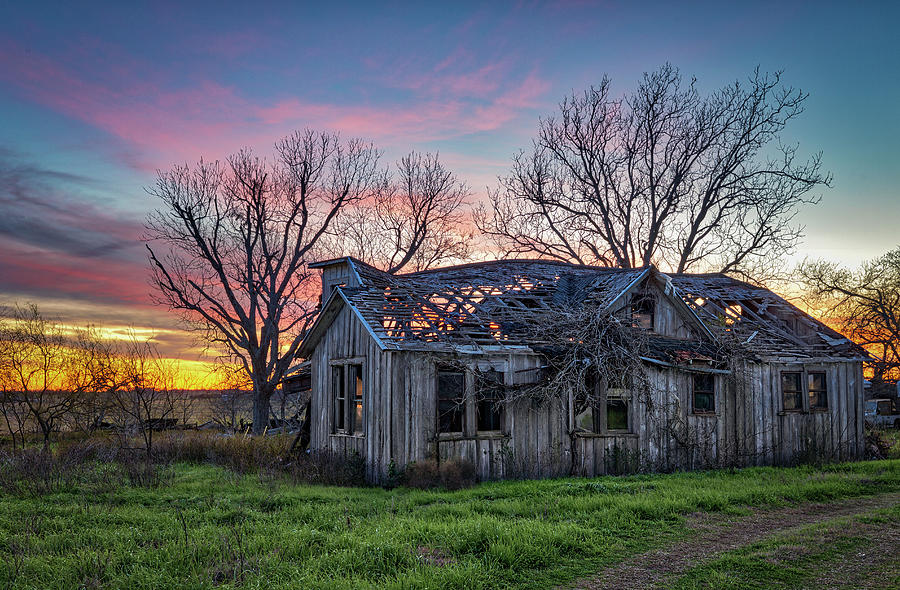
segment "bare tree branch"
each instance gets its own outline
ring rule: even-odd
[[[805,284],[807,304],[817,313],[835,325],[847,336],[863,346],[873,355],[874,360],[868,364],[875,382],[894,381],[900,379],[900,247],[880,257],[862,264],[859,269],[852,271],[826,261],[806,261],[798,269]]]
[[[446,262],[463,260],[468,257],[470,236],[464,230],[464,207],[470,194],[469,188],[441,163],[437,154],[411,152],[396,163],[397,173],[394,178],[385,174],[373,199],[355,204],[332,226],[330,247],[336,255],[348,254],[391,273],[407,270],[423,270]]]
[[[304,332],[315,316],[315,282],[306,265],[317,256],[324,236],[343,208],[372,197],[380,174],[377,167],[380,154],[372,145],[356,139],[342,141],[337,135],[306,130],[289,136],[277,144],[275,161],[262,160],[246,150],[229,157],[224,164],[201,161],[196,167],[178,166],[160,174],[148,193],[160,200],[162,205],[147,218],[147,235],[149,258],[158,299],[176,311],[214,347],[245,370],[254,388],[254,432],[261,433],[268,422],[270,398],[293,359]]]
[[[784,254],[791,252],[803,231],[794,221],[800,205],[819,202],[811,193],[817,186],[830,184],[830,176],[822,171],[820,154],[805,162],[798,161],[796,146],[781,146],[780,134],[791,120],[801,114],[807,94],[781,84],[781,73],[765,74],[755,71],[746,83],[737,82],[703,97],[692,80],[686,85],[677,69],[667,64],[644,77],[635,92],[622,98],[613,98],[608,77],[583,93],[566,97],[559,106],[559,115],[541,120],[531,151],[517,154],[510,173],[490,195],[490,204],[476,212],[476,225],[508,255],[535,255],[580,263],[630,268],[654,264],[676,272],[723,271],[757,280],[768,279]]]

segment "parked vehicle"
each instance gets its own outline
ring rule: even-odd
[[[866,425],[878,427],[892,427],[900,429],[900,412],[895,412],[893,401],[890,399],[873,399],[865,401],[865,406],[864,417]]]

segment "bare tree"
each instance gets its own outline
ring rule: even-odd
[[[25,431],[28,413],[22,394],[18,387],[13,353],[16,349],[16,344],[13,339],[10,327],[6,322],[14,315],[13,310],[9,309],[0,325],[0,411],[3,417],[5,430],[9,435],[14,449],[17,443],[17,438],[24,448],[25,441]]]
[[[154,431],[164,428],[166,424],[177,412],[185,392],[178,387],[176,382],[178,371],[177,364],[161,357],[157,349],[149,342],[132,337],[117,354],[115,369],[115,385],[110,394],[125,435],[139,434],[144,444],[144,450],[149,458],[152,452]]]
[[[45,447],[49,445],[51,434],[57,431],[79,401],[81,383],[71,380],[73,363],[72,344],[59,323],[45,319],[35,305],[31,304],[23,308],[16,307],[0,328],[0,339],[3,343],[3,375],[4,407],[8,426],[12,426],[11,417],[18,421],[18,428],[21,433],[27,421],[31,421],[40,432]]]
[[[796,146],[781,144],[780,135],[789,122],[802,113],[807,94],[781,84],[781,73],[763,74],[757,70],[746,83],[738,82],[702,97],[693,79],[685,85],[678,70],[669,64],[645,76],[635,92],[622,98],[613,97],[608,78],[583,93],[566,97],[559,106],[559,116],[542,119],[531,151],[517,154],[510,173],[490,195],[490,206],[478,210],[476,224],[509,255],[529,254],[575,262],[630,268],[652,263],[677,272],[723,271],[755,279],[765,278],[785,253],[791,252],[803,230],[795,221],[799,205],[819,202],[810,192],[818,186],[830,184],[830,176],[822,171],[820,154],[807,161],[798,161]]]
[[[76,330],[75,336],[71,339],[68,352],[69,358],[66,380],[68,389],[78,393],[68,413],[62,417],[68,430],[91,433],[101,427],[106,420],[112,407],[110,390],[115,387],[116,369],[116,351],[112,342],[104,339],[93,326]]]
[[[803,279],[810,307],[850,338],[866,348],[875,359],[868,364],[873,374],[873,382],[894,381],[900,379],[900,247],[878,258],[865,262],[855,271],[846,269],[834,263],[823,261],[806,261],[798,268]]]
[[[386,174],[373,198],[348,208],[332,227],[330,249],[337,254],[348,254],[391,273],[407,270],[422,270],[453,260],[468,259],[471,236],[466,234],[464,205],[470,194],[468,186],[443,165],[437,154],[412,152],[397,162],[397,174],[393,177]]]
[[[246,417],[250,416],[252,409],[252,396],[251,385],[244,372],[232,370],[228,367],[221,367],[219,372],[221,376],[221,380],[214,395],[210,401],[209,410],[213,422],[218,425],[232,432],[242,429]]]
[[[19,444],[25,447],[25,429],[27,422],[27,408],[23,402],[20,392],[7,387],[4,380],[0,386],[0,414],[3,418],[3,428],[10,437],[11,446],[14,448]]]
[[[359,140],[342,141],[337,135],[306,130],[292,135],[276,144],[277,157],[271,162],[257,158],[246,150],[230,157],[225,164],[201,162],[194,167],[180,166],[159,174],[156,184],[147,191],[161,201],[162,206],[148,217],[148,247],[154,283],[160,299],[202,333],[206,341],[242,367],[252,382],[254,394],[253,431],[262,434],[269,420],[270,398],[293,360],[304,331],[315,315],[315,282],[307,266],[334,220],[343,208],[371,196],[378,177],[378,150]]]
[[[100,423],[109,407],[108,391],[112,358],[112,347],[91,327],[73,329],[62,325],[57,321],[46,319],[33,303],[23,308],[12,308],[0,325],[0,409],[7,429],[13,437],[13,445],[17,434],[24,445],[24,433],[29,426],[41,431],[46,446],[53,431],[64,429],[92,432]]]
[[[252,410],[252,392],[241,389],[226,389],[221,391],[212,399],[210,408],[213,422],[231,432],[235,432],[243,428],[244,417],[249,415]]]

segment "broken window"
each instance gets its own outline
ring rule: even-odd
[[[345,374],[345,367],[342,365],[332,367],[332,385],[334,401],[334,432],[346,432],[346,410],[347,406]]]
[[[781,385],[784,411],[803,411],[803,403],[802,372],[783,372],[781,375]]]
[[[593,433],[603,433],[603,420],[600,414],[600,392],[599,381],[595,371],[588,371],[585,375],[585,393],[578,396],[575,400],[575,429]]]
[[[812,371],[804,370],[782,373],[782,384],[783,406],[784,411],[799,411],[828,410],[827,389],[827,373],[821,369]]]
[[[437,375],[438,433],[462,433],[464,429],[465,403],[465,373],[461,371],[439,370]]]
[[[334,421],[333,432],[344,434],[364,434],[363,408],[364,398],[363,365],[359,364],[343,363],[332,366],[332,382]]]
[[[598,379],[595,373],[591,372],[586,375],[585,394],[579,395],[575,400],[575,429],[598,434],[626,431],[630,431],[630,396],[628,386],[623,382],[612,382],[608,387],[604,387],[602,380]]]
[[[655,308],[655,297],[651,294],[639,294],[632,298],[631,308],[632,326],[650,331],[654,330]]]
[[[703,373],[695,373],[693,376],[693,409],[694,413],[715,413],[715,378],[713,374]]]
[[[353,423],[352,432],[359,434],[364,434],[363,409],[363,374],[362,365],[350,365],[350,374],[351,378],[354,382],[354,390]]]
[[[601,433],[601,422],[598,409],[596,404],[583,402],[577,406],[575,420],[575,426],[576,430],[586,432],[597,433]]]
[[[607,431],[625,431],[629,430],[629,417],[628,390],[624,382],[612,382],[606,391],[606,427]]]
[[[828,409],[826,375],[824,372],[808,372],[808,391],[809,405],[810,409]]]
[[[502,430],[505,397],[504,386],[504,373],[493,370],[477,374],[476,379],[476,419],[478,431],[498,431]]]

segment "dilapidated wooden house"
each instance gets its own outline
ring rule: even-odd
[[[372,481],[382,481],[391,462],[401,467],[413,461],[463,459],[474,462],[480,477],[594,475],[640,469],[659,471],[727,466],[787,464],[813,459],[836,460],[859,458],[863,451],[863,350],[772,292],[722,275],[665,275],[654,268],[614,269],[540,260],[503,260],[391,276],[350,257],[312,264],[322,272],[321,312],[300,349],[311,364],[311,448],[360,454]],[[551,400],[539,395],[550,365],[541,334],[558,311],[575,309],[588,302],[642,332],[641,370],[649,387],[643,396],[629,391],[630,375],[613,385],[607,378],[595,386],[587,407],[576,388]]]

